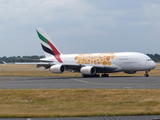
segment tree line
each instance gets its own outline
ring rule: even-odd
[[[152,60],[156,62],[160,62],[160,55],[158,54],[147,54]]]
[[[45,57],[43,56],[34,55],[32,56],[19,56],[5,57],[7,56],[0,57],[0,64],[4,63],[2,62],[5,61],[7,63],[24,62],[33,62],[35,61],[26,60],[29,59],[40,59]],[[160,55],[158,54],[145,54],[147,55],[156,62],[160,62]]]
[[[0,64],[2,64],[4,60],[6,63],[10,63],[21,62],[34,62],[36,61],[25,60],[28,59],[34,59],[32,60],[37,59],[35,60],[40,59],[45,57],[43,56],[34,55],[32,56],[19,56],[5,57],[7,56],[0,57]]]

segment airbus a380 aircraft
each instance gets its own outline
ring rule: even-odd
[[[46,33],[42,28],[37,28],[39,29],[36,29],[41,42],[41,44],[45,54],[45,58],[41,59],[39,59],[43,62],[47,62],[44,64],[37,64],[37,68],[42,66],[49,70],[53,73],[62,73],[65,71],[78,72],[82,73],[83,78],[84,77],[89,77],[87,76],[94,77],[98,77],[101,75],[97,74],[102,72],[101,77],[108,77],[108,73],[110,73],[124,71],[125,73],[132,74],[136,73],[138,71],[145,71],[145,75],[143,76],[147,77],[149,76],[148,72],[156,67],[155,63],[151,58],[144,54],[135,52],[131,52],[103,53],[80,54],[62,54],[52,42],[48,35]]]

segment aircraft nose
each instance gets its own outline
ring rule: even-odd
[[[151,64],[150,63],[151,69],[154,69],[156,66],[156,64],[153,60]]]

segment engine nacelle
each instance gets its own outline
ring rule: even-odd
[[[134,74],[138,71],[124,71],[124,73],[130,74]]]
[[[85,66],[87,67],[82,67],[80,70],[81,73],[85,75],[94,75],[96,72],[96,68],[92,66]]]
[[[49,70],[53,73],[63,73],[65,70],[65,66],[63,65],[55,65],[51,66]]]

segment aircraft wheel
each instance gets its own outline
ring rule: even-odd
[[[91,77],[100,77],[100,75],[99,74],[91,75],[84,75],[82,74],[83,79],[84,78]]]
[[[148,77],[149,77],[149,74],[146,74],[143,76]]]
[[[144,77],[149,77],[148,71],[145,71],[145,73]]]
[[[100,77],[100,75],[99,74],[95,74],[95,77]]]
[[[109,77],[109,75],[107,74],[102,74],[101,77]]]
[[[85,75],[82,74],[83,79],[84,78],[85,78],[89,76]]]
[[[109,77],[109,73],[108,75],[107,73],[105,77]]]

